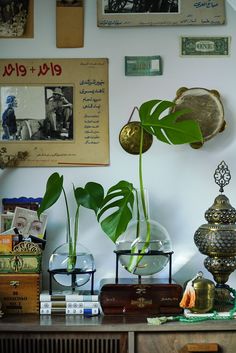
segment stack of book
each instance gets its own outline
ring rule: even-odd
[[[98,293],[91,294],[87,291],[82,291],[78,293],[73,293],[64,291],[58,292],[53,292],[51,296],[47,291],[40,292],[40,314],[45,315],[57,314],[74,315],[82,315],[88,317],[98,315],[100,314],[100,306],[98,297]]]

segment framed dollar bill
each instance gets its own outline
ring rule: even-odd
[[[180,48],[180,55],[183,56],[228,56],[230,49],[230,37],[217,37],[213,36],[209,37],[203,36],[205,37],[196,36],[192,37],[191,35],[187,37],[181,37]]]
[[[225,23],[225,0],[206,0],[202,1],[190,0],[97,0],[97,12],[98,16],[97,20],[98,26],[103,27],[139,26],[168,25],[221,25]]]
[[[27,157],[19,161],[18,166],[66,166],[89,165],[107,165],[109,161],[108,128],[108,59],[88,59],[14,59],[0,60],[0,74],[1,78],[0,89],[0,110],[2,121],[0,129],[0,150],[4,152],[4,159],[10,159],[19,152],[27,152]]]

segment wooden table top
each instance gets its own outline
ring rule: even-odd
[[[85,318],[81,315],[61,315],[57,314],[49,315],[21,314],[16,315],[10,314],[5,314],[0,320],[0,332],[49,332],[47,331],[56,332],[90,331],[97,332],[128,332],[132,331],[137,332],[181,331],[236,331],[236,320],[211,320],[195,323],[169,322],[161,325],[152,325],[147,323],[146,317],[105,316],[101,315],[88,318]]]

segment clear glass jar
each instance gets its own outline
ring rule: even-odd
[[[90,279],[92,271],[95,269],[94,260],[93,256],[89,250],[81,244],[79,243],[76,244],[76,259],[72,258],[75,263],[73,269],[68,269],[68,264],[70,267],[71,259],[69,252],[69,243],[64,243],[55,249],[50,258],[49,263],[49,271],[59,271],[53,275],[55,281],[64,286],[72,286],[72,275],[73,271],[76,272],[75,277],[75,285],[78,287],[82,286],[87,283]],[[59,272],[63,271],[63,273]]]
[[[67,242],[61,245],[55,249],[51,256],[49,260],[49,271],[52,271],[55,281],[64,286],[72,286],[72,284],[78,287],[82,286],[90,280],[92,272],[96,271],[95,270],[95,265],[93,256],[90,251],[83,245],[77,241],[78,237],[70,239],[67,232]],[[71,234],[75,234],[74,231],[74,222],[72,219],[70,223]]]
[[[140,218],[132,221],[131,222],[124,233],[119,237],[116,243],[116,251],[118,252],[120,264],[129,272],[137,275],[144,276],[152,275],[161,271],[169,263],[169,256],[166,254],[172,251],[171,241],[167,230],[159,223],[149,218],[149,207],[148,202],[147,193],[145,190],[146,218],[142,209],[142,205],[140,201],[140,195],[138,192],[138,203]]]

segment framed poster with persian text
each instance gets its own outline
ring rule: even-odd
[[[27,152],[27,158],[20,161],[19,166],[60,166],[109,165],[108,107],[108,60],[104,58],[85,59],[8,59],[0,60],[0,110],[2,123],[0,129],[0,149],[5,152],[5,159],[10,158],[20,152]]]
[[[99,27],[111,27],[134,26],[173,25],[221,25],[225,23],[225,0],[203,0],[199,1],[195,0],[127,0],[123,1],[119,0],[97,0],[97,23]]]

